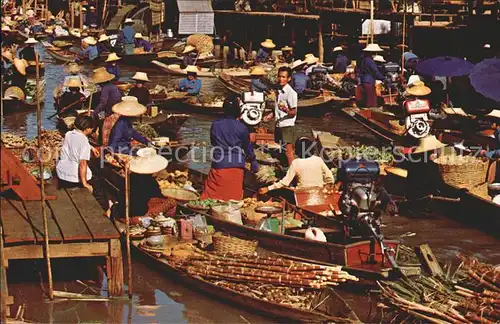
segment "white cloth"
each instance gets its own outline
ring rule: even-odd
[[[66,133],[61,151],[60,158],[56,167],[57,174],[60,179],[70,182],[76,183],[80,183],[79,174],[79,162],[82,160],[89,160],[90,158],[91,147],[87,138],[83,133],[78,130],[73,130]],[[92,171],[87,167],[87,181],[92,178]]]
[[[296,120],[297,114],[293,117],[288,116],[288,113],[282,111],[279,107],[279,103],[282,103],[290,109],[293,108],[297,108],[298,102],[298,95],[288,83],[282,90],[279,90],[279,93],[276,99],[275,109],[275,113],[276,127],[285,127],[294,126]]]
[[[315,155],[305,159],[300,158],[293,160],[285,177],[276,183],[268,187],[269,190],[279,189],[285,186],[289,186],[292,181],[297,177],[297,188],[322,187],[328,183],[333,183],[334,179],[333,174],[322,159],[318,156]]]

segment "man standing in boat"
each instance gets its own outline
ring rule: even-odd
[[[361,62],[360,69],[360,83],[362,94],[362,103],[363,107],[371,108],[372,107],[377,107],[376,80],[384,80],[384,76],[380,72],[374,60],[374,56],[382,51],[378,44],[369,44],[364,50],[364,55]]]
[[[201,88],[202,85],[201,80],[197,79],[197,72],[198,70],[196,66],[191,65],[186,68],[187,76],[187,78],[182,80],[180,84],[179,85],[178,90],[182,92],[186,92],[188,95],[195,96],[199,95]]]
[[[350,63],[349,60],[345,54],[342,46],[338,46],[333,49],[333,52],[335,56],[333,64],[333,73],[346,73],[347,69],[347,67]]]
[[[135,31],[133,26],[134,22],[132,19],[128,18],[124,21],[125,26],[120,35],[120,40],[122,41],[123,45],[123,51],[125,55],[133,55],[134,53],[135,35]]]
[[[294,159],[294,146],[296,139],[296,132],[295,123],[297,116],[298,96],[289,83],[291,80],[292,72],[289,67],[280,67],[278,71],[278,81],[280,88],[277,93],[274,113],[269,114],[264,117],[264,121],[269,121],[274,117],[276,122],[275,133],[275,141],[285,147],[285,151],[289,167]]]

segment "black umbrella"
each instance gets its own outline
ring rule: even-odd
[[[470,62],[461,58],[451,57],[446,57],[438,57],[426,60],[421,62],[417,64],[416,69],[418,74],[429,76],[454,77],[458,76],[462,76],[470,74],[475,65]]]

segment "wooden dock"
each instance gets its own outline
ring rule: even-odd
[[[46,207],[51,258],[69,258],[102,257],[106,260],[109,294],[115,296],[123,294],[123,271],[122,256],[119,231],[105,215],[103,210],[89,191],[84,189],[58,189],[54,179],[52,184],[46,184],[46,194],[56,196],[56,200],[45,200]],[[41,208],[41,201],[28,201],[19,199],[8,191],[8,195],[0,196],[1,210],[0,220],[3,232],[2,252],[3,256],[2,271],[4,277],[2,281],[6,283],[5,271],[8,266],[10,260],[23,259],[44,259],[44,235]],[[13,297],[6,297],[7,304],[13,304]],[[4,294],[9,294],[5,289]]]

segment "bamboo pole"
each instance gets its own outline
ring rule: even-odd
[[[404,2],[403,27],[402,36],[402,44],[401,63],[401,71],[403,74],[404,75],[405,60],[404,59],[405,48],[406,38],[406,16],[407,4],[406,0]]]
[[[4,267],[4,253],[3,248],[4,250],[3,239],[3,228],[4,227],[0,226],[0,298],[1,302],[0,306],[1,308],[0,310],[1,316],[0,318],[3,324],[7,322],[7,315],[8,310],[7,301],[8,296],[7,289],[7,283],[4,279],[6,278],[5,273],[6,269]]]
[[[83,30],[83,16],[82,5],[80,1],[79,6],[79,16],[80,30],[80,34]]]
[[[323,35],[322,24],[320,21],[318,29],[318,53],[320,61],[321,62],[325,61],[324,60],[324,48]]]
[[[127,255],[128,277],[128,293],[130,300],[132,297],[133,286],[132,283],[132,268],[131,257],[130,236],[130,232],[129,234],[130,226],[129,212],[130,213],[129,207],[130,189],[129,166],[129,162],[126,162],[124,170],[125,172],[125,206],[126,228],[126,249]]]
[[[374,41],[374,0],[370,0],[370,41],[373,45]]]
[[[70,17],[71,23],[70,21],[71,28],[74,28],[75,19],[74,14],[74,3],[72,2],[70,2]]]
[[[40,96],[40,63],[39,61],[40,57],[35,47],[36,72],[37,106],[37,127],[38,135],[39,165],[41,200],[41,209],[43,221],[44,238],[45,254],[47,265],[47,269],[49,290],[48,291],[50,300],[54,300],[53,291],[53,286],[51,266],[50,255],[50,251],[48,231],[48,224],[46,211],[45,192],[45,186],[44,173],[43,158],[40,158],[42,145],[42,128],[41,103],[42,99]]]

